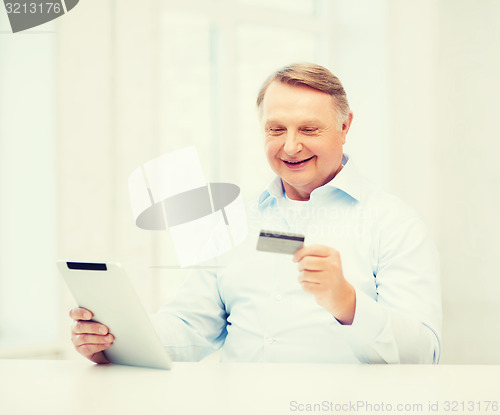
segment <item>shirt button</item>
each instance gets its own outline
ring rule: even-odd
[[[268,344],[273,344],[275,340],[273,339],[275,338],[269,338],[266,340]]]
[[[278,294],[278,295],[275,296],[275,300],[278,301],[280,301],[282,298],[282,296]]]

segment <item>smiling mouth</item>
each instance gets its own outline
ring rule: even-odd
[[[292,168],[297,168],[304,165],[315,156],[310,156],[312,157],[303,160],[293,161],[282,160],[286,165]]]

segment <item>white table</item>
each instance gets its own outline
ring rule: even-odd
[[[235,414],[313,414],[386,413],[431,414],[500,414],[500,366],[416,366],[276,364],[222,364],[210,362],[194,363],[175,363],[172,371],[165,371],[112,365],[98,366],[84,360],[70,361],[0,360],[0,415],[79,414],[139,414],[143,415],[166,414]]]

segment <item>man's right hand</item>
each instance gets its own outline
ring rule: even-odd
[[[110,363],[103,352],[111,346],[114,340],[114,336],[110,334],[107,327],[99,323],[88,321],[92,319],[93,315],[89,310],[82,308],[75,308],[70,311],[70,316],[74,321],[72,328],[72,332],[71,339],[75,348],[81,355],[94,362],[99,364]]]

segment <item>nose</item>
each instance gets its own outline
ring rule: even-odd
[[[302,150],[303,146],[297,133],[289,131],[285,139],[285,143],[283,148],[286,154],[292,156],[298,153]]]

